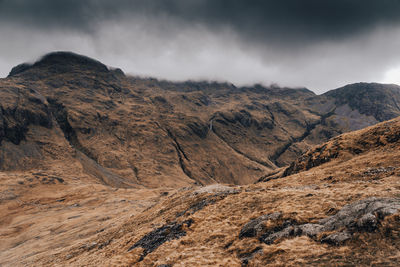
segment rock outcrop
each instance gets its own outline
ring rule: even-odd
[[[270,244],[281,241],[286,238],[295,237],[305,235],[317,241],[334,245],[340,245],[347,241],[351,240],[353,235],[362,232],[371,232],[375,231],[386,217],[397,213],[400,209],[400,199],[378,198],[368,198],[345,206],[336,214],[327,218],[318,221],[318,223],[305,223],[301,224],[295,221],[286,218],[280,213],[267,214],[252,220],[243,227],[240,232],[239,238],[258,237],[260,241],[266,244]]]

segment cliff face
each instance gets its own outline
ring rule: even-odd
[[[23,64],[13,68],[8,77],[0,80],[1,95],[0,134],[1,149],[0,168],[4,170],[22,170],[46,167],[54,160],[76,163],[80,171],[112,186],[177,187],[196,183],[207,184],[218,182],[241,184],[251,183],[279,167],[287,165],[309,148],[343,132],[362,128],[399,115],[400,89],[393,85],[365,84],[351,85],[317,96],[307,89],[298,89],[256,86],[238,88],[231,84],[202,82],[189,82],[177,83],[125,76],[121,70],[109,68],[95,60],[68,52],[56,52],[45,56],[33,65]]]

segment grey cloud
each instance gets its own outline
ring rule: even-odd
[[[201,24],[209,28],[229,27],[239,35],[246,39],[266,41],[279,44],[301,43],[308,43],[320,40],[336,40],[364,33],[374,29],[377,25],[392,25],[400,22],[400,0],[337,0],[333,1],[315,0],[175,0],[115,0],[111,1],[101,0],[3,0],[0,4],[0,17],[1,21],[11,21],[33,27],[60,27],[72,29],[79,31],[91,29],[99,21],[113,21],[132,16],[143,15],[156,19],[161,16],[167,16],[184,24]]]
[[[46,53],[56,50],[69,50],[97,58],[107,64],[123,68],[127,73],[155,76],[174,80],[191,79],[209,79],[226,80],[239,84],[248,84],[258,82],[266,84],[274,82],[284,85],[297,86],[307,86],[319,93],[350,82],[367,81],[380,81],[387,70],[400,66],[400,55],[396,52],[400,46],[399,28],[400,22],[400,0],[214,0],[23,0],[0,0],[0,34],[2,38],[0,45],[0,75],[5,76],[12,66],[27,60],[33,60]]]

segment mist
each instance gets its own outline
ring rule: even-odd
[[[186,80],[205,80],[228,81],[238,86],[259,83],[266,85],[276,83],[282,86],[307,87],[318,94],[354,82],[381,82],[392,83],[399,82],[400,56],[400,38],[399,1],[311,1],[283,1],[279,4],[274,1],[200,1],[196,0],[182,1],[44,1],[1,0],[0,5],[0,51],[0,77],[6,77],[13,66],[25,62],[33,62],[45,54],[54,51],[71,51],[95,58],[110,66],[122,68],[127,74],[179,81]]]

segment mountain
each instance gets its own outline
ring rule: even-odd
[[[137,188],[174,187],[197,184],[211,184],[217,182],[236,184],[251,183],[281,167],[286,166],[309,148],[341,133],[362,128],[399,115],[400,88],[395,85],[369,84],[362,83],[349,85],[318,96],[304,88],[295,89],[256,85],[251,87],[239,87],[226,83],[204,82],[173,82],[127,76],[119,69],[110,68],[96,60],[69,52],[55,52],[45,56],[33,64],[24,64],[14,67],[7,78],[0,80],[1,107],[0,122],[0,169],[4,171],[33,170],[50,170],[57,166],[68,169],[73,165],[78,177],[87,176],[102,183],[116,187],[133,187]]]
[[[129,76],[119,69],[111,68],[96,60],[69,52],[54,52],[31,64],[22,64],[13,68],[8,77],[0,80],[0,215],[0,266],[190,266],[369,265],[395,266],[399,262],[400,204],[399,170],[400,118],[387,120],[399,116],[400,86],[358,82],[317,96],[306,88],[287,88],[259,85],[240,87],[227,83],[205,82],[175,82]]]

